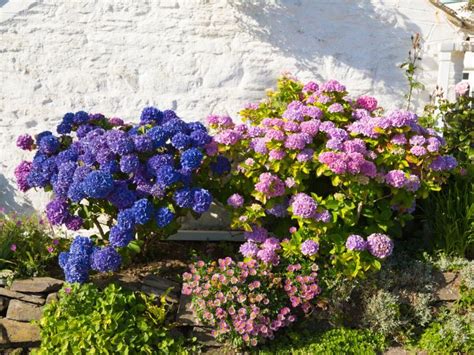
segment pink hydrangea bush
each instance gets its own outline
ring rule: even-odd
[[[301,246],[309,238],[320,244],[316,260],[343,268],[339,271],[350,277],[356,277],[371,269],[380,268],[379,259],[386,257],[385,252],[371,253],[369,248],[347,248],[346,243],[349,235],[363,235],[369,242],[370,235],[378,235],[375,239],[384,245],[384,251],[391,251],[391,243],[379,236],[394,235],[411,216],[418,198],[426,198],[431,190],[438,190],[458,164],[453,157],[445,154],[445,140],[433,130],[419,126],[417,115],[411,112],[400,110],[386,112],[373,97],[365,96],[351,98],[344,85],[334,80],[319,84],[312,82],[303,84],[291,77],[283,77],[278,82],[278,90],[268,92],[268,98],[258,103],[248,105],[240,112],[243,124],[234,123],[230,117],[210,116],[208,122],[214,136],[214,155],[227,157],[232,163],[232,169],[225,187],[218,190],[222,203],[227,204],[232,213],[232,227],[251,232],[265,227],[280,238],[288,238],[288,230],[293,230],[288,243],[283,243],[283,256],[297,257],[302,255]]]
[[[234,347],[250,347],[273,338],[277,332],[295,322],[299,316],[310,314],[315,306],[316,297],[320,292],[317,277],[318,266],[308,259],[301,263],[280,263],[280,258],[267,262],[257,258],[249,257],[242,261],[236,262],[230,257],[207,263],[199,261],[190,266],[190,271],[183,274],[183,294],[192,295],[192,306],[193,310],[202,323],[213,328],[212,333],[219,341],[230,341]],[[274,240],[266,243],[272,244]]]

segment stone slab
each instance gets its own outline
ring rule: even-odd
[[[47,296],[46,301],[45,303],[48,304],[54,301],[57,301],[58,299],[58,293],[52,293]]]
[[[4,318],[0,320],[0,344],[17,343],[31,343],[40,341],[40,331],[39,327],[30,323],[26,323],[8,319]]]
[[[196,326],[201,325],[198,319],[194,315],[191,306],[192,305],[191,301],[192,297],[188,295],[181,294],[178,309],[176,316],[176,321],[179,325],[184,326]]]
[[[49,277],[37,277],[35,278],[26,279],[20,280],[14,280],[9,290],[20,292],[35,293],[46,293],[55,292],[59,290],[63,285],[64,281],[56,279]]]
[[[141,290],[142,291],[149,294],[153,294],[160,297],[164,294],[166,290],[154,288],[147,285],[142,285]],[[165,297],[168,302],[177,304],[179,301],[178,297],[174,293],[170,293]]]
[[[42,315],[42,308],[39,306],[13,299],[9,303],[6,317],[9,319],[21,321],[26,322],[33,320],[40,320]]]
[[[146,276],[145,276],[143,280],[142,281],[143,284],[157,289],[166,290],[170,288],[171,288],[171,292],[176,293],[180,292],[180,284],[176,282],[172,281],[156,275],[151,274]]]
[[[0,296],[4,296],[8,298],[15,299],[16,299],[27,302],[41,305],[45,303],[45,299],[39,296],[29,295],[14,291],[4,288],[0,288]]]

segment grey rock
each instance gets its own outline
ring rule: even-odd
[[[0,320],[0,344],[17,343],[25,343],[40,342],[40,330],[38,326],[28,323],[20,322],[4,318]]]
[[[6,310],[8,308],[9,298],[0,296],[0,312],[2,312]]]
[[[208,347],[221,347],[222,345],[221,343],[217,342],[210,332],[210,328],[196,327],[194,327],[192,333],[195,338],[202,344]]]
[[[6,317],[9,319],[26,322],[33,320],[40,320],[42,315],[42,308],[39,306],[17,300],[10,300],[9,304]]]
[[[187,295],[181,294],[178,309],[176,316],[176,322],[180,325],[185,325],[196,326],[201,325],[198,319],[194,315],[191,306],[192,305],[191,300],[191,296]]]
[[[435,295],[436,299],[440,301],[457,301],[460,297],[460,293],[458,285],[458,274],[451,272],[445,272],[437,275],[438,283],[440,288],[436,290]]]
[[[33,278],[13,281],[10,290],[19,292],[36,293],[46,293],[58,291],[63,285],[64,281],[56,279],[49,277],[36,277],[38,278]]]
[[[0,288],[0,296],[4,296],[11,299],[16,299],[27,302],[41,305],[45,303],[45,299],[39,296],[29,295],[14,291],[4,288]]]

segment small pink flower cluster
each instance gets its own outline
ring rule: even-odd
[[[301,308],[306,314],[314,308],[311,302],[320,292],[317,282],[316,266],[311,270],[304,270],[300,264],[286,266],[262,264],[258,260],[254,259],[242,262],[235,262],[229,257],[209,263],[199,261],[194,264],[190,265],[190,271],[183,274],[183,286],[182,293],[193,296],[192,308],[195,313],[203,323],[213,327],[213,335],[220,340],[230,338],[235,343],[247,346],[255,346],[264,339],[272,339],[277,331],[293,323],[296,319],[294,311]]]

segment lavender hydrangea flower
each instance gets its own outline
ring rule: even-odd
[[[255,257],[260,249],[259,248],[253,241],[247,241],[240,246],[239,251],[244,257]]]
[[[344,111],[344,110],[343,106],[339,103],[334,103],[328,107],[328,112],[333,113],[339,113]]]
[[[201,189],[194,189],[193,194],[193,200],[192,207],[193,211],[200,214],[206,212],[209,208],[212,202],[212,196],[208,190],[200,188]]]
[[[300,248],[303,255],[308,256],[312,256],[316,254],[318,252],[319,248],[319,244],[316,242],[312,240],[308,239],[301,244],[301,248]]]
[[[55,198],[47,204],[46,209],[46,215],[51,225],[60,225],[66,223],[70,216],[69,206],[66,200],[62,198]]]
[[[385,182],[390,185],[396,188],[403,188],[407,180],[404,172],[400,170],[390,170],[385,176]]]
[[[357,251],[361,251],[366,250],[367,246],[367,243],[362,236],[358,235],[350,235],[347,239],[345,245],[348,250]]]
[[[25,192],[31,188],[31,187],[28,182],[28,176],[32,169],[32,162],[23,161],[15,168],[14,173],[16,180],[18,188],[20,191]]]
[[[33,148],[34,142],[33,138],[29,135],[27,134],[22,135],[18,136],[16,143],[16,146],[23,150],[32,150]]]
[[[318,205],[314,199],[310,196],[304,193],[298,193],[292,197],[291,202],[290,200],[293,215],[304,218],[310,218],[314,217]]]
[[[387,235],[379,233],[374,233],[367,237],[367,250],[375,257],[383,259],[391,255],[394,246],[393,242]]]
[[[236,193],[232,194],[227,200],[228,205],[232,206],[234,208],[242,207],[244,203],[244,199],[240,194]]]
[[[247,241],[252,241],[256,243],[263,243],[266,239],[268,236],[268,232],[265,228],[258,226],[253,226],[251,232],[246,231],[245,233],[244,231],[244,236]]]

